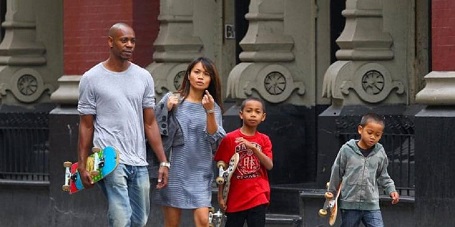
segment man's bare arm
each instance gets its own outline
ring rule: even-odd
[[[94,123],[94,115],[81,115],[80,118],[79,128],[78,153],[78,170],[81,177],[82,182],[85,188],[89,188],[93,186],[93,184],[89,173],[86,169],[86,162],[89,155],[90,149],[93,145]]]
[[[162,142],[161,137],[153,108],[147,108],[143,110],[144,114],[144,126],[145,134],[150,145],[158,159],[160,163],[166,163],[168,162],[165,154]],[[157,188],[162,188],[167,185],[168,177],[168,168],[160,165],[158,176],[158,181]]]

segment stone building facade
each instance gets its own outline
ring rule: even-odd
[[[28,207],[22,211],[27,218],[11,219],[7,210],[0,211],[0,218],[12,225],[35,223],[45,226],[105,223],[105,204],[99,191],[69,197],[61,192],[59,179],[63,178],[61,162],[76,159],[78,116],[76,109],[78,94],[78,83],[83,73],[95,64],[107,58],[107,30],[114,22],[125,22],[132,25],[138,39],[133,61],[151,72],[155,81],[157,98],[177,88],[186,65],[195,57],[206,56],[214,60],[221,74],[225,102],[224,127],[229,131],[239,126],[238,113],[239,102],[250,96],[260,97],[267,102],[268,117],[260,129],[271,137],[274,145],[274,170],[269,173],[274,196],[268,218],[269,224],[311,226],[324,224],[325,220],[314,217],[322,200],[322,193],[331,165],[342,142],[349,137],[355,137],[355,127],[361,115],[367,112],[374,111],[384,115],[388,124],[384,141],[390,149],[393,176],[402,191],[404,203],[396,208],[385,205],[385,222],[394,227],[399,214],[400,226],[429,226],[433,218],[451,216],[444,208],[438,212],[430,210],[439,200],[452,197],[451,187],[432,188],[427,185],[453,184],[451,174],[439,177],[424,171],[428,162],[439,166],[451,173],[450,161],[455,160],[450,153],[452,132],[449,127],[455,122],[453,107],[455,100],[452,85],[455,67],[451,60],[455,43],[454,16],[449,13],[455,9],[455,3],[450,0],[347,0],[343,1],[309,0],[253,0],[237,1],[215,0],[159,0],[98,1],[4,0],[0,2],[0,13],[4,15],[1,28],[4,36],[0,44],[0,114],[10,112],[22,113],[49,112],[49,180],[33,184],[3,179],[0,201],[13,198],[23,204],[33,200],[45,205],[41,212]],[[154,208],[149,226],[161,225],[159,208]],[[440,192],[437,196],[427,196],[433,190]],[[95,206],[81,201],[97,201]]]

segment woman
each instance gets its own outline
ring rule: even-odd
[[[182,209],[192,209],[195,226],[208,226],[208,215],[212,194],[211,185],[213,177],[213,154],[221,140],[226,134],[222,126],[222,111],[220,78],[213,62],[207,58],[201,56],[188,65],[182,84],[176,95],[168,92],[156,107],[156,113],[165,148],[170,158],[169,181],[167,187],[156,191],[155,201],[163,207],[165,227],[179,226],[180,222]]]

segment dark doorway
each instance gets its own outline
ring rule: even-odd
[[[7,9],[6,8],[6,4],[7,0],[0,0],[0,23],[3,23],[5,21],[5,17]],[[1,27],[0,32],[0,40],[3,40],[5,34],[5,30],[4,27]]]
[[[342,16],[342,12],[345,8],[345,1],[330,1],[330,25],[331,47],[331,63],[333,63],[337,60],[335,54],[339,49],[339,47],[336,42],[336,39],[340,36],[342,31],[343,31],[345,24],[345,18],[346,17]]]
[[[236,50],[236,64],[240,63],[239,55],[242,51],[242,50],[239,44],[240,42],[246,34],[246,33],[248,29],[248,20],[245,19],[245,15],[248,13],[249,9],[250,0],[243,0],[239,1],[235,1],[235,28]]]

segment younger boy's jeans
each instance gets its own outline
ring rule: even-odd
[[[148,170],[146,166],[134,166],[119,164],[113,172],[98,183],[106,196],[109,204],[108,213],[109,226],[114,227],[135,226],[145,226],[147,221],[150,210],[150,198],[149,200],[150,184]]]
[[[379,210],[370,210],[372,211],[364,210],[346,210],[342,209],[341,211],[341,215],[342,221],[341,227],[358,227],[362,221],[365,227],[384,227],[381,211]]]

